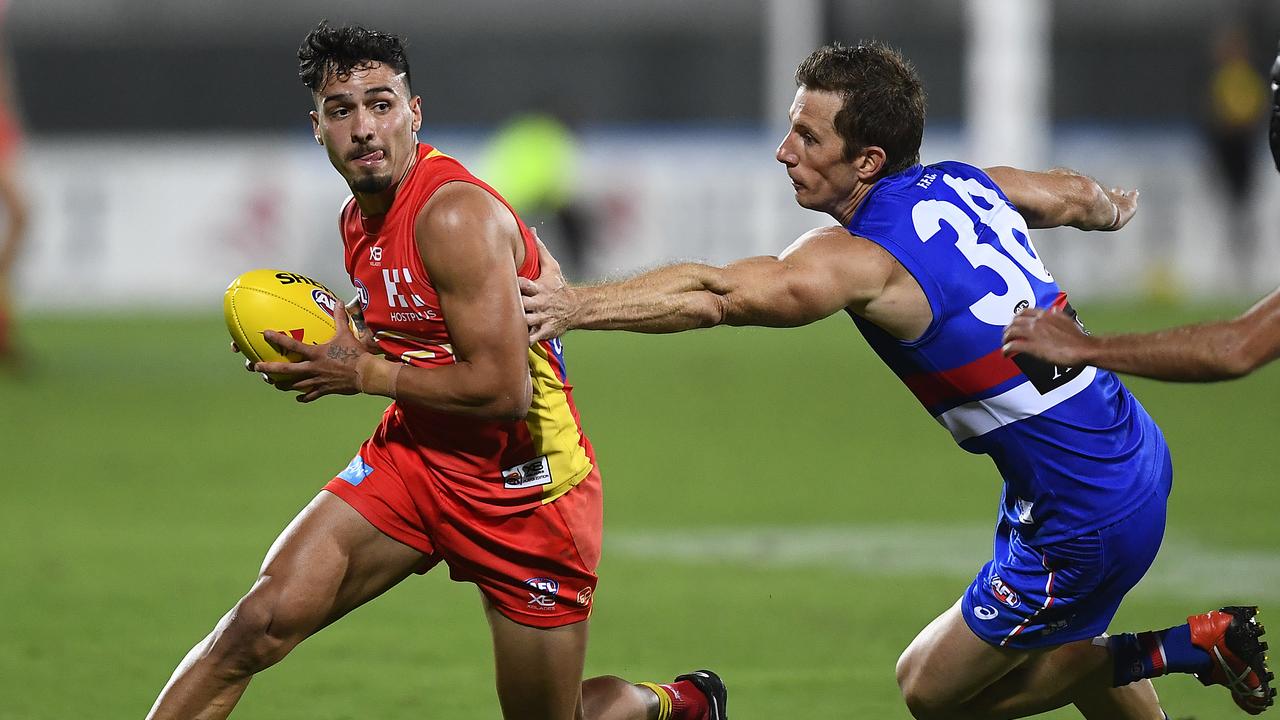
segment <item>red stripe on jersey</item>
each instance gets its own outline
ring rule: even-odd
[[[951,401],[965,399],[993,388],[1008,380],[1021,374],[1021,370],[1008,357],[1004,356],[1002,349],[998,348],[992,352],[969,363],[949,370],[933,373],[922,373],[902,378],[904,383],[927,409]]]

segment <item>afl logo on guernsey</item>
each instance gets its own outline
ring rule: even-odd
[[[314,289],[311,294],[314,302],[327,314],[331,317],[335,314],[335,306],[337,302],[336,298],[323,290],[319,289]]]
[[[366,310],[369,304],[369,294],[365,285],[358,279],[354,279],[353,283],[357,291],[357,298],[363,311]]]

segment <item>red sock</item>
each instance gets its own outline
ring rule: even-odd
[[[703,720],[708,715],[708,703],[706,697],[691,681],[683,680],[671,683],[658,685],[671,697],[671,707],[670,720]]]

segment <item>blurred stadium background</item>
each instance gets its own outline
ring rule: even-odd
[[[415,91],[424,96],[425,140],[453,154],[512,195],[527,187],[542,236],[563,252],[575,229],[583,247],[580,277],[601,277],[681,257],[718,261],[779,250],[801,231],[829,220],[795,207],[773,154],[797,62],[820,42],[879,37],[915,60],[931,96],[924,159],[1072,167],[1142,191],[1140,215],[1120,234],[1042,233],[1037,246],[1094,330],[1144,329],[1231,314],[1280,281],[1280,179],[1267,168],[1261,116],[1237,113],[1251,134],[1252,193],[1234,200],[1216,166],[1207,131],[1233,100],[1219,95],[1224,46],[1237,51],[1260,85],[1280,32],[1276,2],[1045,0],[650,0],[643,2],[456,0],[413,2],[118,0],[12,0],[4,23],[27,132],[23,168],[34,223],[15,283],[27,363],[20,373],[0,372],[0,441],[10,473],[0,509],[0,718],[141,717],[177,661],[245,589],[272,537],[354,451],[382,408],[374,399],[332,399],[304,408],[254,382],[227,351],[219,304],[227,280],[250,267],[283,266],[347,288],[333,222],[346,188],[310,140],[307,93],[295,78],[295,46],[319,18],[377,26],[408,37]],[[570,373],[608,480],[606,550],[588,670],[659,679],[704,664],[730,681],[735,717],[905,717],[892,676],[896,655],[925,623],[953,601],[986,555],[1000,485],[987,460],[961,454],[839,318],[797,331],[720,330],[664,339],[584,333],[567,338]],[[1167,627],[1191,612],[1239,599],[1280,605],[1280,492],[1277,488],[1280,374],[1274,367],[1240,383],[1200,387],[1130,383],[1168,433],[1179,472],[1167,543],[1156,568],[1121,611],[1117,628]],[[311,641],[255,682],[236,718],[497,717],[485,630],[474,592],[439,573],[410,581]],[[1157,684],[1174,719],[1231,717],[1227,695],[1178,677]],[[562,125],[506,147],[515,118],[553,114]],[[561,168],[548,179],[515,172],[532,137],[555,150],[532,164]]]

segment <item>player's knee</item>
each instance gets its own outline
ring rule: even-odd
[[[315,623],[283,602],[278,593],[262,591],[257,587],[245,596],[219,625],[210,648],[210,654],[218,667],[231,676],[242,677],[254,674],[280,661],[298,644],[314,630]]]
[[[896,668],[897,680],[903,700],[912,716],[918,720],[945,720],[955,717],[957,709],[951,701],[936,692],[936,687],[927,682],[928,673],[923,671],[916,656],[909,647],[899,659]]]
[[[912,645],[903,651],[897,662],[895,670],[898,686],[905,697],[910,689],[914,695],[917,684],[918,665]]]
[[[958,708],[944,699],[930,693],[927,689],[917,685],[910,685],[901,688],[903,699],[912,717],[918,720],[954,720],[960,716]]]

